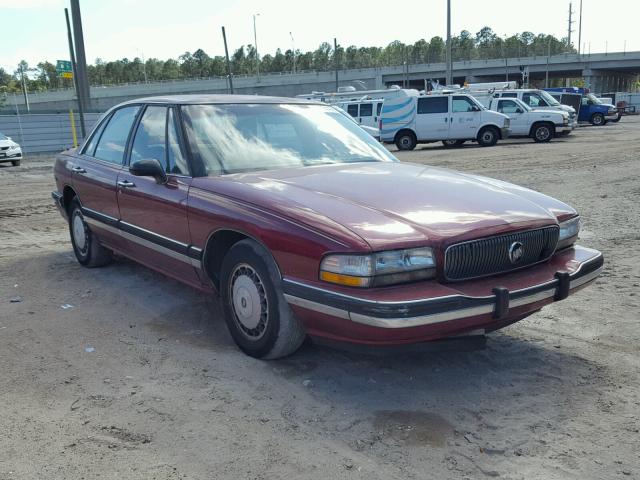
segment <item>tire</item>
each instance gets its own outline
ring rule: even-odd
[[[11,162],[12,164],[12,166],[17,167],[15,166],[20,166],[20,160],[15,160]]]
[[[494,127],[489,126],[481,129],[478,135],[477,140],[480,145],[484,147],[494,146],[498,142],[499,134],[498,130]]]
[[[84,266],[90,268],[99,267],[107,264],[112,261],[112,252],[101,245],[97,238],[92,232],[84,220],[78,199],[74,197],[69,206],[69,229],[74,253],[79,263]]]
[[[445,148],[454,148],[461,147],[465,142],[465,140],[443,140],[442,142]]]
[[[275,262],[267,250],[255,241],[247,239],[233,245],[222,261],[220,280],[220,289],[226,323],[235,342],[244,353],[255,358],[272,359],[280,358],[294,353],[305,340],[306,334],[301,324],[295,317],[282,292],[280,276]]]
[[[410,131],[401,131],[397,136],[395,140],[395,144],[398,150],[404,151],[408,151],[412,150],[416,147],[417,143],[416,137],[414,133]]]
[[[533,127],[532,134],[531,136],[536,143],[545,143],[550,141],[555,135],[555,128],[551,125],[547,123],[541,123]]]
[[[590,121],[592,125],[597,126],[602,126],[606,124],[604,116],[600,113],[594,113],[591,117]]]

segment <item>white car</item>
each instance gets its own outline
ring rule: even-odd
[[[22,151],[20,145],[15,142],[9,137],[5,136],[4,134],[0,133],[0,163],[7,162],[11,162],[13,166],[19,166],[22,159]]]

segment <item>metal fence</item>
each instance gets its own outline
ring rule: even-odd
[[[24,155],[39,153],[54,153],[72,147],[74,143],[70,115],[66,114],[37,114],[15,115],[0,115],[0,133],[12,138],[16,142],[20,144]],[[101,113],[85,113],[85,120],[86,128],[88,133],[100,117]],[[74,114],[74,118],[78,142],[81,142],[81,131],[78,114]]]

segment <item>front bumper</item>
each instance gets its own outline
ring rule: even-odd
[[[519,320],[539,310],[545,305],[565,298],[572,292],[587,285],[598,277],[603,267],[603,256],[599,251],[577,246],[555,254],[548,262],[508,274],[454,284],[439,284],[435,281],[408,285],[378,290],[378,297],[372,292],[332,291],[322,287],[283,278],[285,298],[305,325],[309,334],[332,339],[367,344],[396,344],[428,341],[478,330],[494,330]],[[424,295],[431,290],[434,295]]]
[[[20,160],[22,159],[22,153],[21,149],[16,149],[18,150],[4,150],[0,151],[0,162],[6,162]]]
[[[559,134],[571,132],[573,128],[570,124],[566,124],[560,123],[562,124],[555,124],[555,128],[556,134]]]
[[[610,120],[614,120],[618,118],[621,114],[616,110],[615,111],[611,111],[609,112],[605,115],[605,119]]]

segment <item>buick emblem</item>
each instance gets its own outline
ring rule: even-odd
[[[524,249],[522,243],[516,241],[511,244],[508,251],[509,259],[512,264],[516,264],[520,262],[524,254]]]

